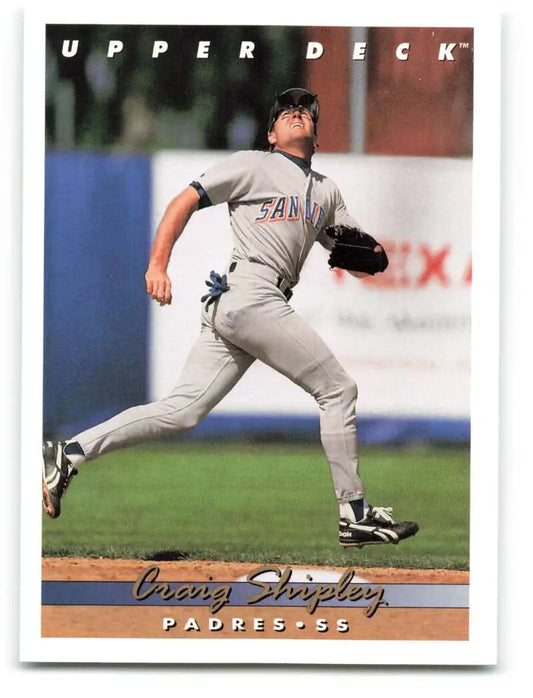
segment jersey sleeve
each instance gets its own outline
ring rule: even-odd
[[[357,228],[362,229],[361,225],[348,212],[343,198],[337,186],[333,183],[332,196],[332,204],[329,215],[325,217],[323,225],[317,236],[317,242],[330,251],[333,246],[333,240],[325,232],[326,228],[335,225],[344,225]]]
[[[253,151],[239,151],[226,158],[201,174],[199,178],[191,184],[199,191],[201,198],[204,197],[205,205],[214,205],[225,202],[229,202],[238,200],[247,193],[250,189],[255,169],[254,165],[257,153]]]

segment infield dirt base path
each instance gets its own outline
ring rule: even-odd
[[[242,563],[211,561],[158,561],[154,563],[146,560],[131,559],[69,558],[43,558],[42,571],[42,581],[134,581],[142,570],[152,564],[157,564],[161,571],[161,578],[185,581],[203,581],[209,576],[218,581],[234,581],[263,565],[265,563]],[[386,583],[437,584],[469,584],[469,573],[465,571],[430,569],[362,568],[354,567],[355,573],[371,583],[382,584]],[[346,568],[322,567],[320,569],[342,573]],[[307,568],[312,566],[289,565],[292,569]],[[281,563],[275,563],[280,568],[286,567]]]
[[[303,609],[285,606],[257,608],[241,606],[227,607],[220,610],[213,621],[214,614],[207,607],[109,606],[43,605],[41,637],[162,638],[246,638],[396,640],[468,640],[468,608],[381,608],[371,617],[366,616],[364,608],[320,608],[320,614],[308,615]],[[160,571],[157,581],[204,582],[210,579],[222,584],[234,582],[260,567],[262,563],[234,563],[211,561],[151,561],[144,560],[67,558],[43,558],[42,581],[134,582],[146,568],[156,564]],[[442,584],[469,585],[469,572],[462,571],[402,569],[388,568],[349,568],[370,584]],[[164,630],[162,619],[172,614],[176,625]],[[321,567],[320,569],[342,573],[346,568]],[[309,568],[290,564],[292,570]],[[282,617],[282,630],[275,625]],[[348,629],[338,630],[342,625],[341,618]],[[319,629],[319,617],[322,624],[327,630]],[[214,622],[218,627],[214,630],[209,626]]]

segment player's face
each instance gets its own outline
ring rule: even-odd
[[[313,146],[315,137],[314,130],[314,124],[309,110],[297,108],[299,109],[286,109],[280,113],[269,136],[269,142],[276,147],[283,149],[291,146],[298,145]]]

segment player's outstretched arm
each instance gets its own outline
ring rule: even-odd
[[[152,248],[148,268],[145,274],[146,290],[149,295],[162,306],[172,303],[172,288],[171,281],[167,273],[167,268],[175,242],[179,238],[191,216],[198,209],[199,195],[193,187],[188,187],[173,199],[168,205],[164,215],[158,227]]]

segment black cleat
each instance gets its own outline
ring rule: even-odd
[[[353,522],[346,519],[340,519],[339,526],[339,542],[342,547],[361,547],[374,544],[397,544],[402,540],[416,534],[420,528],[416,522],[404,521],[395,521],[391,515],[392,509],[384,507],[370,507],[365,517],[357,522]]]
[[[70,462],[63,452],[64,442],[57,442],[47,441],[43,443],[43,464],[42,479],[43,507],[46,514],[52,518],[57,518],[60,514],[60,501],[67,489],[73,476],[77,474],[77,470]]]

